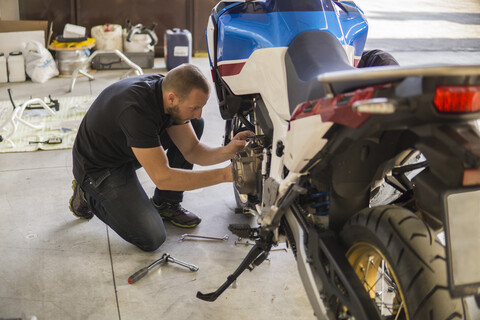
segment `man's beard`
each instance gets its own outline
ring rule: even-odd
[[[182,119],[181,119],[179,115],[179,108],[177,104],[176,106],[172,106],[172,107],[168,109],[168,113],[171,117],[173,121],[177,124],[183,124],[187,121]]]

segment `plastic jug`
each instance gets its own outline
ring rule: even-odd
[[[6,59],[4,53],[0,53],[0,83],[4,83],[8,82],[8,77]]]
[[[166,65],[167,69],[170,70],[184,63],[190,63],[192,54],[192,40],[190,31],[186,30],[181,30],[178,28],[171,30],[166,30],[164,36],[164,53]]]
[[[16,51],[18,52],[11,52],[8,57],[7,59],[8,71],[8,76],[9,82],[22,82],[26,80],[25,63],[23,55],[20,51]]]
[[[122,29],[121,25],[115,24],[106,24],[104,25],[99,25],[92,27],[91,32],[92,37],[95,38],[96,44],[96,50],[118,50],[123,51],[122,38]]]

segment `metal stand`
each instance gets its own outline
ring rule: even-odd
[[[69,92],[72,92],[77,78],[78,74],[79,73],[85,76],[90,80],[94,80],[94,77],[92,75],[85,71],[85,67],[89,65],[94,57],[100,54],[104,54],[113,53],[122,59],[122,61],[129,65],[132,68],[125,74],[128,75],[133,72],[136,75],[142,75],[143,71],[140,67],[123,54],[120,50],[116,49],[117,50],[98,50],[92,53],[86,61],[82,63],[79,67],[76,68],[72,74],[72,79],[70,87]]]
[[[6,127],[9,122],[13,128],[11,132],[6,136],[3,139],[7,141],[15,148],[15,144],[10,138],[17,131],[19,123],[23,124],[37,130],[42,128],[44,126],[43,124],[35,125],[23,119],[22,118],[23,114],[25,110],[29,105],[36,104],[40,104],[42,108],[54,116],[55,112],[49,107],[47,105],[43,100],[38,98],[28,100],[19,107],[14,109],[9,119],[7,119],[4,123],[0,125],[0,132]]]

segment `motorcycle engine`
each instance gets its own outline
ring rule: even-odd
[[[239,192],[241,194],[257,195],[258,187],[258,182],[262,165],[263,155],[263,151],[265,143],[265,137],[261,136],[256,136],[250,139],[249,139],[245,147],[244,151],[237,153],[233,160],[232,167],[233,165],[233,174],[235,187]]]

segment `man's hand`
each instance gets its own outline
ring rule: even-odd
[[[243,131],[238,133],[237,133],[226,147],[226,148],[231,155],[231,159],[232,158],[236,155],[236,153],[240,152],[244,150],[246,144],[246,140],[251,137],[254,136],[254,133],[250,131]]]

